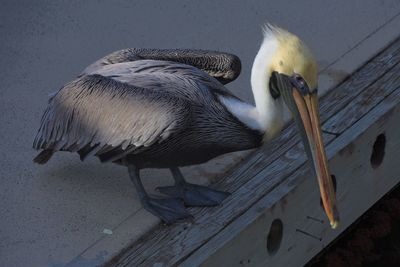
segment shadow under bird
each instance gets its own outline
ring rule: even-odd
[[[317,86],[317,65],[309,49],[298,37],[278,27],[267,25],[264,30],[263,42],[253,64],[251,75],[251,84],[256,106],[244,102],[226,89],[224,85],[236,79],[241,69],[240,59],[233,54],[201,50],[124,49],[113,53],[88,66],[80,76],[65,85],[51,97],[42,118],[40,128],[34,141],[33,148],[42,150],[33,161],[44,165],[56,151],[78,152],[82,161],[89,156],[97,156],[103,162],[112,162],[127,166],[129,174],[144,208],[168,223],[190,216],[184,206],[213,206],[219,204],[230,194],[186,182],[178,167],[203,163],[221,154],[255,148],[279,134],[284,124],[284,111],[288,108],[298,126],[308,158],[312,161],[318,181],[324,208],[333,228],[337,226],[339,219],[332,182],[328,169],[326,155],[323,144],[318,109]],[[176,183],[172,186],[162,187],[158,191],[170,197],[162,199],[150,197],[146,192],[139,177],[142,168],[170,168]]]

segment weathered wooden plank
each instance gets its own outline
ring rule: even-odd
[[[297,137],[293,138],[295,130],[292,126],[284,130],[284,135],[256,153],[241,166],[220,183],[219,187],[234,192],[234,197],[229,198],[222,207],[211,209],[204,209],[194,213],[196,218],[194,223],[184,223],[175,225],[171,227],[157,229],[134,244],[126,252],[118,261],[117,266],[138,265],[151,265],[158,262],[168,265],[179,263],[205,242],[215,235],[253,204],[274,188],[282,179],[295,171],[306,160],[299,144],[293,147],[298,141]],[[399,43],[396,42],[367,65],[356,72],[354,76],[339,86],[334,92],[330,93],[322,100],[321,115],[323,121],[336,113],[346,105],[369,85],[377,80],[386,72],[395,66],[399,60],[400,54]],[[251,177],[261,177],[268,173],[271,177],[271,184],[264,185],[264,179],[255,179]],[[276,152],[265,157],[266,149]],[[285,153],[281,160],[275,159]],[[268,164],[268,171],[262,169]]]
[[[261,199],[242,215],[185,260],[180,266],[301,266],[328,244],[391,188],[400,181],[400,170],[397,157],[400,146],[400,128],[398,123],[400,119],[400,89],[397,89],[377,106],[329,145],[327,149],[331,171],[335,174],[337,182],[337,198],[342,217],[340,228],[334,231],[329,229],[328,223],[321,223],[320,218],[324,218],[323,210],[318,203],[319,194],[315,189],[316,183],[314,179],[310,179],[308,168],[304,165],[268,194]],[[267,234],[272,221],[277,218],[285,224],[279,250],[271,256],[267,248]],[[383,133],[386,137],[385,156],[381,165],[377,169],[371,166],[370,160],[373,144],[377,136]]]
[[[324,129],[328,131],[337,133],[341,133],[347,128],[358,120],[362,114],[371,109],[396,89],[399,83],[400,77],[400,64],[399,63],[377,81],[369,86],[365,92],[366,93],[361,94],[356,97],[345,107],[339,111],[339,112],[329,119],[329,122],[324,124]]]

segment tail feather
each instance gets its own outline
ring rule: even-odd
[[[33,163],[34,162],[38,164],[45,164],[51,158],[54,153],[54,151],[52,150],[46,149],[42,151],[33,159]]]

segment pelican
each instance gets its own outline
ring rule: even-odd
[[[230,194],[186,182],[180,171],[179,167],[203,163],[222,154],[259,147],[279,133],[283,127],[285,109],[289,110],[299,129],[308,158],[312,161],[325,211],[333,229],[338,225],[339,219],[332,182],[328,169],[326,155],[323,144],[318,109],[317,84],[317,64],[308,47],[295,35],[276,26],[266,25],[264,31],[264,39],[252,65],[251,84],[255,105],[244,102],[226,89],[224,85],[236,79],[241,69],[240,59],[233,54],[203,50],[190,50],[126,49],[114,52],[90,65],[74,80],[65,85],[49,99],[48,105],[41,119],[41,124],[33,144],[34,149],[42,150],[34,159],[34,163],[45,164],[56,151],[78,152],[82,161],[89,156],[97,156],[101,162],[114,162],[127,167],[129,176],[136,188],[143,207],[168,224],[190,216],[185,206],[214,206],[219,204]],[[157,188],[166,198],[152,197],[144,190],[139,171],[145,168],[169,168],[174,178],[175,185]]]

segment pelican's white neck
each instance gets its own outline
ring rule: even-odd
[[[235,99],[227,98],[221,98],[222,101],[233,114],[249,127],[253,129],[258,130],[264,133],[264,140],[267,140],[279,133],[283,126],[283,107],[281,99],[275,99],[271,96],[269,88],[269,80],[272,72],[271,69],[271,63],[278,47],[278,42],[273,35],[265,36],[265,37],[259,51],[256,56],[252,67],[251,76],[251,82],[252,90],[255,101],[255,106],[245,103]]]
[[[274,35],[270,34],[265,36],[262,44],[256,56],[252,67],[251,78],[251,84],[257,110],[258,114],[258,120],[262,129],[265,131],[266,138],[268,139],[276,135],[281,129],[283,125],[283,107],[281,99],[275,99],[271,96],[269,88],[269,81],[272,72],[271,67],[273,58],[277,51],[278,47],[278,42]]]

